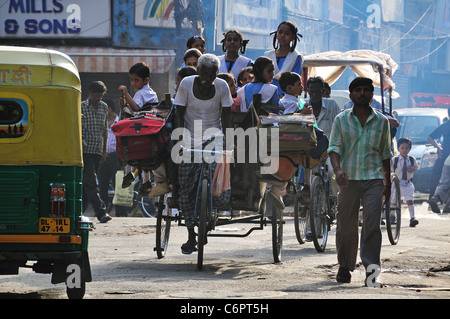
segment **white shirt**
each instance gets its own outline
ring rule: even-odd
[[[327,136],[330,140],[332,126],[335,118],[341,111],[340,107],[338,105],[334,99],[328,98],[322,98],[322,107],[319,116],[316,121],[317,125]],[[310,99],[308,98],[305,100],[310,104]]]
[[[208,140],[215,136],[223,136],[221,121],[221,115],[222,107],[231,107],[233,102],[227,82],[219,78],[214,79],[215,93],[214,97],[208,100],[201,100],[195,97],[193,91],[194,80],[198,75],[186,77],[182,80],[178,89],[174,102],[175,105],[186,106],[186,112],[184,117],[185,127],[190,134],[191,141],[193,141],[195,146],[199,146]],[[200,121],[201,121],[201,128],[198,122],[194,125],[194,121]]]
[[[140,108],[141,108],[147,103],[158,103],[158,99],[157,95],[151,88],[148,84],[143,86],[144,87],[137,91],[134,96],[133,99]]]
[[[298,105],[299,100],[298,97],[291,95],[286,93],[283,98],[280,99],[280,107],[284,107],[283,115],[284,114],[291,114],[299,111],[299,103]]]
[[[391,161],[391,166],[393,171],[401,181],[402,179],[403,171],[403,167],[405,162],[405,158],[398,154],[398,155],[392,158]],[[409,154],[406,158],[406,167],[408,168],[412,166],[417,170],[419,166],[415,158],[414,157],[413,166],[410,161]],[[407,170],[407,180],[409,181],[413,178],[414,172],[408,172]],[[395,158],[398,158],[398,162],[394,172],[394,168]]]

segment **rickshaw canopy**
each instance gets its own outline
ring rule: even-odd
[[[353,50],[348,52],[330,51],[308,55],[304,57],[303,67],[306,72],[308,77],[320,76],[330,85],[336,82],[343,73],[347,67],[350,67],[357,76],[371,78],[375,87],[379,87],[384,91],[390,89],[395,90],[395,84],[392,80],[392,76],[398,67],[397,63],[388,54],[370,50]],[[395,92],[391,97],[399,96]]]

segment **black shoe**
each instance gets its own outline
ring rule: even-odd
[[[340,283],[350,283],[351,281],[351,275],[349,270],[343,267],[339,267],[339,269],[336,277],[336,281]]]
[[[122,188],[126,188],[130,186],[134,180],[134,177],[132,173],[131,172],[127,174],[126,174],[123,179],[122,184]]]
[[[192,254],[192,252],[197,251],[196,244],[197,246],[197,242],[195,241],[188,241],[181,246],[181,250],[183,254]]]
[[[140,198],[148,195],[149,193],[152,189],[152,185],[150,181],[148,181],[140,185],[139,191],[137,195],[138,198]]]
[[[103,215],[104,216],[98,218],[101,224],[102,223],[106,223],[112,219],[112,217],[108,214],[107,214]]]
[[[410,221],[410,227],[414,227],[419,223],[418,220],[414,219],[416,218],[411,218]]]

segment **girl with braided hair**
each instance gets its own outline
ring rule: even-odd
[[[283,72],[294,72],[300,75],[302,74],[302,66],[303,58],[301,54],[295,49],[297,42],[302,35],[299,34],[296,26],[291,21],[282,21],[279,25],[276,31],[272,32],[273,36],[273,50],[266,51],[264,55],[270,58],[274,63],[275,68],[274,73],[274,79],[272,83],[278,87],[278,95],[280,96],[284,94],[278,82],[280,77]]]
[[[253,62],[251,59],[244,56],[248,40],[244,40],[242,33],[234,29],[229,31],[224,34],[224,39],[221,41],[222,45],[222,49],[225,54],[218,57],[220,62],[220,66],[219,73],[229,73],[233,74],[234,78],[237,78],[239,74],[242,69],[253,64]],[[243,55],[239,55],[240,52]]]

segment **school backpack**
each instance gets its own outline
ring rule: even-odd
[[[116,137],[116,148],[119,158],[130,165],[147,169],[156,169],[165,159],[167,155],[166,151],[170,140],[170,136],[166,119],[150,113],[140,113],[140,114],[120,121],[114,124],[111,128]]]

